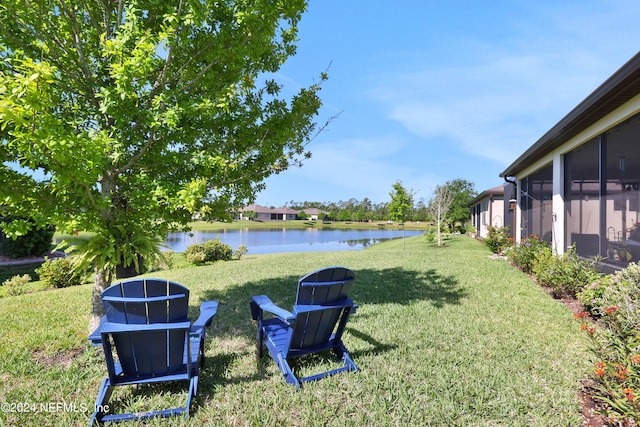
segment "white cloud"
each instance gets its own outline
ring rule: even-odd
[[[540,14],[525,22],[514,23],[515,33],[510,41],[456,40],[450,49],[457,52],[448,58],[448,63],[437,65],[431,63],[428,56],[415,52],[411,64],[413,71],[389,71],[373,75],[370,80],[379,82],[368,95],[385,107],[389,118],[399,123],[410,132],[426,141],[447,141],[463,152],[505,165],[511,162],[561,119],[635,53],[637,37],[621,39],[617,23],[629,21],[629,15],[638,15],[638,5],[630,9],[618,1],[615,7],[573,15],[573,9],[581,7],[575,4],[570,8],[560,5],[550,11],[535,11]],[[604,62],[601,57],[620,56],[620,63]],[[394,64],[394,70],[408,69],[407,64]],[[574,16],[569,26],[566,21],[566,16]],[[416,64],[415,58],[423,57],[423,62]],[[640,30],[634,30],[635,36],[640,36]]]
[[[372,92],[372,97],[387,106],[389,118],[398,122],[412,133],[426,140],[439,138],[453,142],[460,150],[495,161],[501,164],[507,164],[536,140],[586,95],[583,88],[592,83],[587,75],[573,75],[562,78],[561,73],[553,69],[553,57],[516,56],[496,58],[491,62],[433,70],[427,68],[422,71],[396,76],[393,83]]]

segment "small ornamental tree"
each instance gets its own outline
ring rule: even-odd
[[[103,310],[99,295],[110,283],[117,266],[139,268],[141,262],[158,254],[158,245],[171,230],[185,230],[195,213],[207,218],[230,219],[230,212],[253,201],[265,178],[299,164],[309,155],[305,148],[317,130],[313,120],[321,104],[317,82],[300,90],[289,100],[283,99],[280,85],[270,78],[296,50],[297,26],[308,3],[303,0],[120,0],[116,1],[4,0],[0,3],[0,182],[0,213],[35,219],[34,225],[19,221],[3,225],[3,231],[12,237],[44,224],[54,224],[61,232],[89,231],[93,237],[76,247],[95,268],[92,327]]]
[[[254,220],[256,219],[258,215],[257,212],[250,210],[246,211],[244,211],[242,215],[250,220]]]
[[[403,251],[405,246],[404,224],[408,218],[413,206],[413,196],[412,192],[408,192],[402,185],[400,181],[397,181],[393,186],[393,190],[390,194],[392,200],[388,207],[389,215],[392,220],[402,224],[403,236]]]
[[[447,215],[453,200],[453,194],[447,185],[443,185],[441,186],[437,186],[434,192],[433,197],[430,202],[428,209],[432,217],[436,221],[437,235],[437,245],[442,246],[442,228],[445,223]]]

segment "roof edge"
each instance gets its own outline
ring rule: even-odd
[[[640,52],[638,52],[619,69],[589,95],[548,131],[501,173],[499,176],[504,178],[516,175],[519,171],[532,164],[540,158],[557,148],[574,136],[581,130],[598,121],[611,112],[611,107],[619,108],[618,102],[627,101],[637,94],[631,96],[628,92],[632,91],[631,85],[640,81]]]

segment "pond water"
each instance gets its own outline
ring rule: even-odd
[[[224,243],[228,244],[235,250],[240,245],[247,246],[249,254],[258,254],[288,252],[311,252],[349,250],[359,250],[386,240],[403,237],[402,230],[386,230],[374,229],[370,230],[354,229],[296,229],[275,228],[271,229],[238,229],[207,231],[194,231],[190,233],[170,233],[166,243],[169,249],[175,252],[184,252],[189,245],[199,243],[218,238]],[[408,237],[422,234],[424,231],[414,230],[406,230],[404,235]]]

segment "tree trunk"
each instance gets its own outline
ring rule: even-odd
[[[405,226],[403,221],[402,227],[403,235],[402,239],[403,237],[403,252],[405,249]]]
[[[93,332],[99,325],[101,317],[104,313],[101,297],[102,292],[110,285],[111,279],[111,275],[105,270],[96,268],[92,298],[92,310],[89,328],[89,333]]]
[[[441,220],[440,211],[440,207],[438,204],[437,219],[437,246],[440,247],[441,245]]]

